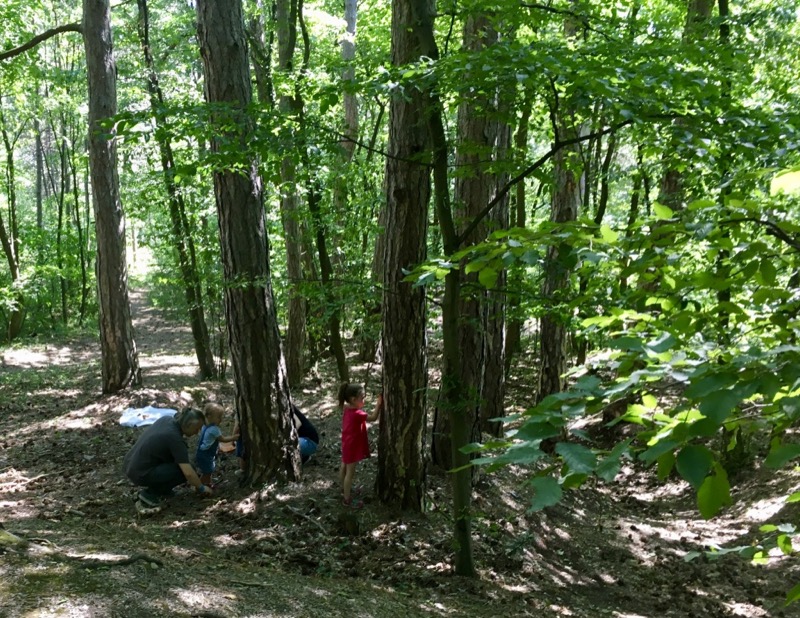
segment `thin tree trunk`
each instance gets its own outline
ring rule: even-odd
[[[12,140],[7,129],[5,116],[0,110],[0,130],[6,152],[6,164],[5,177],[7,190],[8,210],[8,222],[7,226],[0,211],[0,242],[8,264],[12,285],[20,280],[20,265],[18,229],[16,212],[17,206],[14,150],[16,137]],[[25,314],[25,297],[20,287],[14,293],[14,303],[9,315],[9,319],[6,331],[6,341],[12,341],[21,333]]]
[[[280,190],[280,201],[286,253],[286,270],[288,282],[288,320],[285,343],[287,370],[290,385],[298,385],[304,374],[304,357],[306,333],[306,303],[300,288],[303,280],[302,263],[302,238],[299,218],[296,155],[292,152],[283,157],[280,168],[281,183]],[[277,70],[285,74],[287,79],[291,79],[293,71],[293,57],[295,52],[297,35],[298,0],[277,0],[276,20],[278,49],[278,59]],[[288,117],[299,112],[293,95],[285,94],[280,97],[279,106],[281,113]]]
[[[564,390],[568,358],[567,349],[567,329],[570,319],[562,307],[562,296],[568,291],[569,271],[560,259],[559,250],[556,246],[549,246],[545,260],[542,296],[547,306],[540,323],[541,346],[539,384],[536,401],[541,401],[547,396]],[[558,150],[554,157],[554,187],[551,205],[551,221],[558,223],[568,223],[577,219],[584,187],[584,173],[581,163],[580,144]],[[553,111],[554,129],[560,139],[574,139],[579,135],[581,128],[573,118],[572,101],[561,101],[556,97]],[[571,17],[565,21],[564,29],[566,38],[571,39],[576,37],[576,26]]]
[[[167,131],[155,131],[161,159],[163,178],[167,193],[173,240],[176,249],[193,338],[201,379],[210,379],[217,376],[209,334],[206,322],[200,276],[197,266],[195,247],[187,217],[185,203],[180,189],[175,182],[175,162]],[[154,120],[157,128],[165,128],[167,120],[163,111],[164,99],[155,68],[149,38],[149,14],[147,0],[138,0],[139,19],[138,24],[138,32],[147,71],[146,81]]]
[[[520,352],[522,321],[516,314],[519,303],[519,296],[518,291],[521,281],[514,275],[508,283],[509,297],[509,313],[511,317],[507,323],[506,330],[506,345],[505,368],[506,377],[509,374],[513,357]],[[519,124],[514,139],[515,158],[524,161],[528,148],[529,127],[533,98],[530,93],[526,92],[522,106]],[[515,193],[514,211],[512,227],[524,228],[526,224],[526,186],[524,182],[516,184]]]

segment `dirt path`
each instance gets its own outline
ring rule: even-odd
[[[358,472],[368,506],[353,518],[345,517],[336,488],[338,417],[332,401],[335,390],[332,368],[321,367],[322,381],[299,385],[292,395],[322,432],[322,448],[301,483],[254,492],[237,487],[234,460],[221,462],[223,482],[213,500],[202,501],[187,493],[172,500],[161,514],[140,520],[133,507],[134,489],[119,474],[121,459],[140,431],[118,426],[119,415],[126,407],[171,406],[212,396],[230,404],[231,385],[197,382],[190,332],[148,305],[144,294],[133,294],[133,315],[145,387],[111,397],[100,396],[98,346],[94,340],[81,339],[0,350],[0,524],[26,545],[8,545],[0,534],[0,617],[27,618],[51,616],[100,617],[210,617],[493,616],[582,617],[799,616],[800,610],[781,605],[786,590],[800,578],[795,559],[776,557],[757,567],[730,555],[713,563],[683,561],[686,552],[712,542],[746,544],[760,523],[797,520],[797,512],[765,500],[769,483],[782,482],[787,490],[796,479],[757,472],[736,487],[743,503],[712,523],[699,520],[684,484],[655,485],[643,470],[626,469],[617,486],[570,493],[564,503],[543,513],[528,514],[525,471],[510,469],[484,479],[475,490],[474,539],[480,577],[470,581],[452,576],[447,480],[444,474],[429,474],[428,511],[424,516],[389,512],[371,498],[375,457]]]

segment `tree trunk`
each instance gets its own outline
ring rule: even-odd
[[[12,140],[7,129],[5,116],[0,110],[0,129],[6,153],[6,173],[8,204],[8,224],[6,225],[0,211],[0,240],[9,268],[12,284],[16,289],[14,293],[14,303],[9,315],[9,319],[6,331],[6,340],[10,342],[20,334],[23,325],[25,313],[25,299],[21,288],[14,285],[20,280],[20,266],[18,229],[16,211],[17,206],[14,149],[14,143],[17,139]]]
[[[493,111],[497,114],[497,102],[490,94],[462,102],[458,111],[458,133],[460,142],[457,148],[455,169],[467,171],[455,179],[454,202],[456,219],[468,223],[472,221],[492,198],[497,186],[497,179],[486,168],[497,158],[501,125],[491,117]],[[488,294],[479,283],[477,273],[462,276],[460,284],[461,296],[458,300],[458,322],[460,370],[459,378],[461,403],[469,420],[468,441],[480,441],[481,411],[486,403],[484,390],[490,340],[494,339],[494,329],[490,335],[487,329]],[[463,47],[466,51],[477,53],[498,41],[498,35],[487,16],[480,14],[467,18],[463,33]],[[445,469],[452,468],[449,414],[437,407],[435,416],[432,455],[435,464]],[[491,220],[487,218],[462,240],[465,245],[477,244],[486,238]],[[492,396],[501,396],[492,382]],[[495,217],[504,209],[499,207],[492,212]],[[492,379],[498,378],[493,372]],[[504,339],[501,332],[500,341]]]
[[[197,266],[195,247],[187,219],[185,203],[180,189],[175,182],[175,162],[167,131],[155,131],[160,154],[164,182],[167,193],[173,240],[178,256],[179,267],[186,300],[196,356],[202,380],[216,377],[216,371],[210,338],[206,322],[200,276]],[[147,85],[153,117],[157,128],[164,128],[167,121],[163,111],[164,100],[155,68],[149,40],[149,14],[147,0],[138,0],[139,19],[138,24],[138,32],[147,71]]]
[[[429,146],[424,117],[424,95],[417,90],[411,90],[406,95],[393,97],[390,110],[388,156],[386,160],[386,228],[393,232],[385,237],[385,256],[382,335],[384,404],[386,411],[381,420],[378,446],[378,474],[375,490],[384,503],[404,509],[422,511],[425,483],[423,444],[426,421],[427,367],[426,342],[426,307],[424,289],[405,282],[403,269],[413,268],[426,258],[427,205],[430,197],[430,173],[427,166],[412,161]],[[411,30],[413,9],[407,0],[394,0],[392,8],[392,64],[397,67],[416,60],[421,56],[418,42]]]
[[[521,283],[518,277],[513,277],[507,287],[509,291],[508,300],[510,317],[506,327],[506,343],[505,372],[508,377],[514,355],[519,353],[521,344],[522,320],[517,316],[516,309],[519,305],[519,295],[517,291]],[[514,139],[514,157],[519,160],[524,161],[528,150],[529,125],[533,99],[530,93],[526,92],[521,111],[520,119]],[[526,182],[518,182],[515,189],[514,211],[512,225],[514,227],[524,228],[526,224]]]
[[[454,529],[453,536],[455,573],[464,576],[475,576],[471,531],[471,485],[472,473],[469,467],[469,456],[461,450],[469,443],[474,415],[463,399],[464,386],[460,381],[461,371],[460,364],[461,360],[458,340],[460,287],[461,279],[459,270],[451,269],[445,277],[445,290],[442,305],[443,368],[439,406],[448,412],[451,430],[452,484]],[[443,121],[443,106],[435,89],[428,86],[423,92],[423,113],[430,138],[432,166],[434,179],[434,201],[445,255],[451,255],[460,247],[462,240],[457,233],[449,197],[448,146]],[[433,4],[427,0],[411,0],[411,23],[417,39],[421,56],[436,61],[440,58],[434,32]]]
[[[301,473],[296,431],[290,417],[290,397],[272,289],[261,180],[255,156],[249,158],[246,175],[234,167],[213,173],[218,214],[225,289],[225,300],[230,352],[235,384],[235,407],[238,412],[247,459],[245,482],[258,483],[268,479],[295,480]],[[227,111],[219,111],[211,149],[219,154],[223,143],[237,143],[242,154],[248,152],[254,126],[247,110],[252,100],[241,0],[197,0],[198,34],[205,73],[205,93],[207,101],[216,106],[227,104]]]
[[[97,243],[97,261],[96,268],[99,303],[103,393],[114,393],[130,385],[140,385],[141,377],[131,320],[125,246],[125,222],[119,192],[115,141],[107,136],[109,129],[102,124],[113,117],[117,112],[115,73],[115,65],[113,60],[109,0],[83,0],[84,39],[86,55],[89,98],[89,158]]]
[[[289,383],[293,385],[299,384],[304,374],[304,357],[306,333],[306,303],[300,288],[303,280],[302,261],[302,237],[299,216],[297,182],[297,167],[295,161],[295,153],[291,152],[284,157],[281,163],[281,184],[280,191],[282,220],[286,252],[288,288],[288,321],[286,335],[286,360]],[[288,80],[293,72],[293,58],[296,46],[298,10],[298,0],[277,0],[276,18],[278,47],[278,61],[277,70],[283,73]],[[282,113],[287,116],[298,113],[296,102],[293,96],[285,94],[280,97],[279,106]]]
[[[684,193],[684,177],[687,172],[680,167],[680,162],[672,157],[672,151],[677,150],[677,138],[673,137],[671,141],[670,152],[665,153],[665,168],[660,183],[658,201],[676,211],[682,209],[685,198]],[[704,38],[713,5],[713,0],[688,0],[687,13],[682,40],[684,45],[691,45]],[[678,118],[672,124],[673,135],[685,130],[687,122],[684,118]]]
[[[568,358],[567,351],[567,329],[570,319],[561,306],[563,294],[567,293],[570,273],[560,259],[558,247],[552,245],[548,247],[544,268],[544,280],[541,293],[547,308],[540,322],[541,358],[537,403],[547,396],[564,390]],[[558,150],[554,157],[554,186],[551,204],[551,222],[562,223],[572,222],[577,219],[584,189],[584,174],[579,143]],[[582,128],[574,123],[573,103],[568,100],[556,100],[556,106],[553,111],[554,127],[558,139],[576,139]],[[575,39],[577,26],[571,17],[565,21],[564,32],[567,39]]]

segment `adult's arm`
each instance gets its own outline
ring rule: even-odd
[[[188,483],[198,491],[201,491],[200,488],[204,488],[202,491],[203,493],[212,494],[212,489],[204,485],[203,485],[193,467],[187,463],[178,464]]]

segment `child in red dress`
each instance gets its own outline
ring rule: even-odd
[[[338,395],[339,405],[343,407],[342,431],[342,461],[339,477],[342,485],[345,505],[360,509],[364,502],[352,500],[351,491],[357,463],[370,456],[366,423],[377,420],[383,407],[382,395],[378,396],[374,412],[370,416],[363,410],[365,395],[365,391],[362,385],[344,383],[340,388]]]

